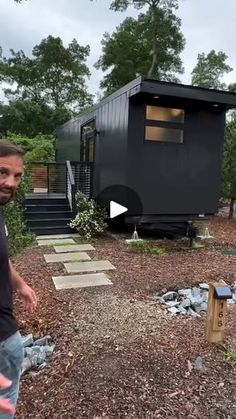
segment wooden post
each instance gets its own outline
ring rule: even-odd
[[[215,287],[220,286],[227,286],[223,280],[218,282],[214,282],[209,284],[208,304],[207,317],[207,322],[206,337],[208,342],[213,343],[219,343],[224,341],[224,333],[226,321],[227,309],[227,299],[216,299],[214,296],[214,291]]]

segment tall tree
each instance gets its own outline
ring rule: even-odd
[[[207,54],[203,53],[198,55],[197,59],[197,63],[192,72],[192,85],[197,86],[214,89],[224,90],[228,87],[222,80],[223,76],[233,70],[226,62],[228,58],[224,52],[220,51],[218,53],[213,50]]]
[[[10,50],[11,56],[7,58],[0,54],[0,80],[9,83],[12,87],[4,90],[6,97],[11,100],[30,100],[41,103],[42,101],[55,109],[63,107],[80,109],[92,103],[92,97],[87,92],[85,80],[90,74],[86,61],[90,50],[89,46],[80,46],[74,38],[67,48],[63,44],[62,40],[58,37],[48,36],[48,38],[42,40],[40,44],[34,47],[32,53],[32,57],[27,57],[22,50],[17,52]]]
[[[153,65],[153,57],[150,53],[153,37],[152,19],[154,19],[150,11],[145,14],[140,14],[137,20],[130,17],[125,19],[112,35],[105,33],[102,42],[102,54],[95,66],[96,68],[100,68],[104,71],[110,70],[101,83],[101,87],[105,90],[105,94],[109,94],[127,83],[140,74],[148,74],[149,70]],[[160,80],[173,81],[178,81],[176,74],[181,74],[183,71],[180,54],[184,47],[184,38],[180,30],[180,20],[175,16],[171,10],[166,11],[159,9],[156,15],[158,26],[158,36],[156,40],[158,47],[158,60],[155,64],[155,71],[152,69],[152,76]]]
[[[144,7],[148,7],[151,19],[150,23],[151,27],[152,36],[150,52],[152,57],[152,62],[150,67],[148,71],[148,76],[151,78],[156,78],[156,69],[158,64],[159,58],[159,43],[161,39],[159,29],[159,16],[160,10],[168,12],[173,9],[178,9],[178,0],[114,0],[111,4],[110,8],[116,11],[125,11],[129,6],[133,6],[137,9],[140,9]]]

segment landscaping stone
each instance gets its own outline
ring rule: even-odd
[[[199,289],[200,288],[204,290],[209,290],[209,285],[206,283],[200,283],[199,285]]]
[[[180,301],[166,301],[165,304],[166,306],[171,307],[175,307],[180,305]]]
[[[192,296],[192,292],[190,288],[188,289],[184,289],[178,290],[178,294],[181,296],[183,296],[187,298],[191,297]]]
[[[189,298],[182,300],[180,304],[180,308],[181,307],[185,309],[191,306],[191,302]]]
[[[178,306],[178,312],[179,310],[180,314],[185,315],[187,314],[187,310],[181,306]]]
[[[187,311],[187,314],[192,316],[193,317],[201,317],[200,314],[199,314],[196,312],[191,308],[190,307]]]
[[[168,311],[169,312],[173,315],[175,315],[179,313],[179,312],[178,308],[174,307],[171,307],[167,309]]]
[[[59,246],[54,246],[54,249],[56,252],[57,253],[74,252],[83,251],[95,250],[95,248],[89,244],[71,244],[73,245]]]
[[[73,252],[69,253],[62,253],[50,254],[44,255],[45,260],[47,263],[60,262],[78,261],[82,260],[81,261],[91,260],[90,256],[87,253],[83,252]]]
[[[32,334],[26,336],[22,336],[22,339],[24,347],[24,357],[21,368],[21,375],[28,371],[29,369],[38,367],[42,366],[45,362],[46,358],[52,354],[56,345],[49,345],[48,343],[51,338],[50,336],[46,336],[41,338],[34,341]]]
[[[73,263],[64,263],[64,265],[68,273],[91,272],[101,271],[108,270],[113,270],[117,269],[107,260],[103,260],[105,261],[97,261]]]
[[[52,278],[56,289],[58,290],[74,288],[81,288],[98,286],[107,285],[112,285],[112,283],[105,273],[92,273],[94,274],[89,274],[71,275],[54,277]]]
[[[50,238],[52,239],[43,239],[37,240],[38,245],[41,246],[46,246],[59,244],[60,245],[64,243],[67,244],[75,244],[75,241],[71,238],[58,239],[54,239]]]
[[[205,362],[204,359],[200,356],[198,356],[194,362],[194,367],[195,369],[200,370],[204,369],[205,365],[204,366]]]
[[[168,292],[163,295],[162,294],[162,298],[166,301],[173,300],[177,297],[178,294],[174,291],[170,291]]]
[[[33,344],[33,335],[31,334],[27,334],[29,335],[23,335],[21,336],[23,344],[24,348],[25,347],[29,346]]]

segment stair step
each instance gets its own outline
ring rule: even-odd
[[[57,205],[52,204],[48,205],[42,205],[38,204],[34,205],[25,205],[25,213],[40,212],[49,212],[61,211],[65,212],[66,211],[70,211],[70,207],[68,203],[66,204],[61,204],[63,205],[55,204]]]
[[[62,218],[67,218],[72,219],[72,212],[70,211],[59,211],[41,212],[36,211],[34,212],[25,212],[25,215],[28,221],[33,220],[37,220],[48,219],[50,214],[51,219]]]
[[[46,219],[39,219],[27,220],[27,224],[29,228],[33,227],[56,226],[61,226],[63,227],[68,225],[71,220],[71,218],[50,218]]]
[[[60,204],[66,204],[68,203],[68,199],[66,198],[26,198],[24,201],[24,205],[35,205],[40,204],[44,205],[53,204],[53,205]]]
[[[30,229],[33,233],[39,236],[42,235],[48,235],[53,234],[51,235],[58,234],[68,234],[72,232],[72,231],[69,227],[53,226],[55,227],[48,226],[46,227],[34,227]]]

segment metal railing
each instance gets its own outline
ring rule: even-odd
[[[68,198],[72,212],[74,211],[75,205],[75,196],[77,191],[81,192],[88,198],[92,198],[93,178],[93,163],[87,162],[66,161],[66,163],[44,162],[32,162],[27,164],[27,172],[30,182],[30,193],[43,195],[56,194],[63,195]]]
[[[76,208],[76,189],[75,180],[72,168],[71,163],[70,161],[66,161],[67,179],[67,185],[66,189],[67,193],[67,197],[70,205],[71,210],[73,214],[74,215]]]
[[[67,176],[65,163],[43,162],[31,162],[27,164],[27,172],[29,177],[30,183],[30,193],[51,194],[66,194],[66,176]]]

